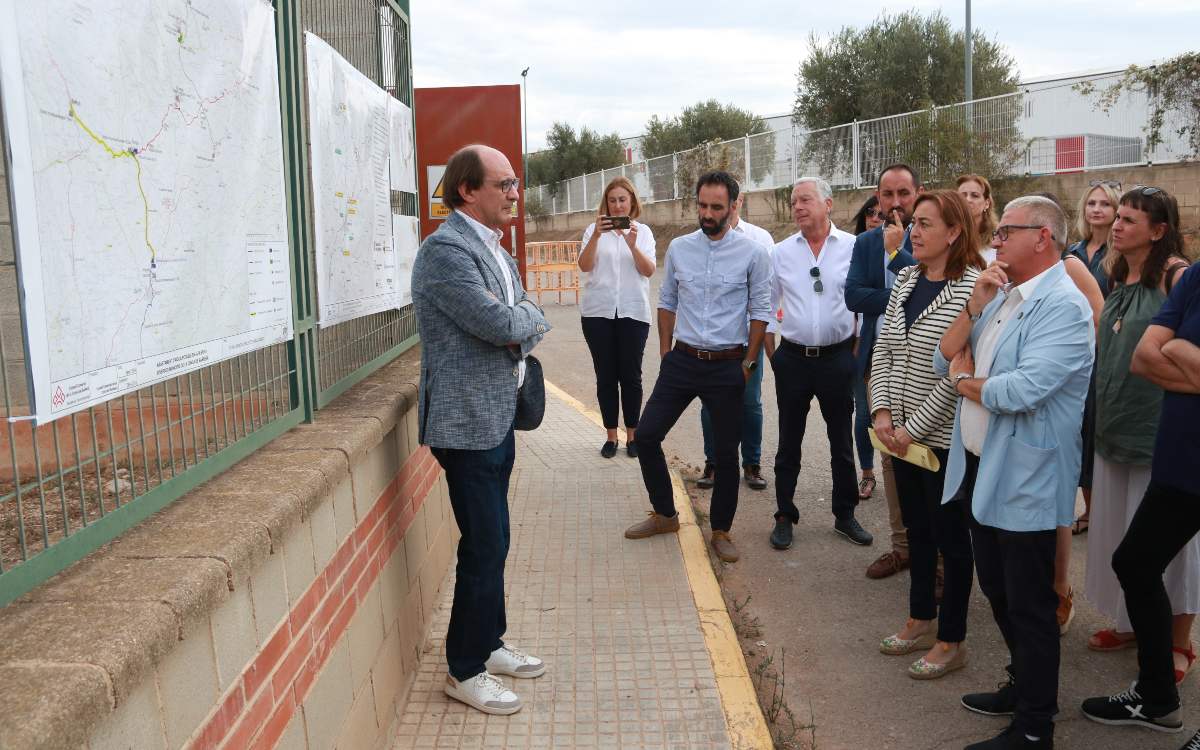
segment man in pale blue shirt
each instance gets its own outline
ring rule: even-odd
[[[640,465],[653,509],[646,520],[628,528],[624,535],[632,540],[679,530],[673,497],[673,490],[661,443],[692,400],[699,398],[711,413],[716,444],[716,475],[710,510],[713,549],[722,560],[733,563],[739,556],[729,534],[737,506],[739,483],[737,448],[741,438],[742,401],[746,382],[756,367],[771,313],[769,256],[766,247],[729,228],[730,209],[739,196],[739,184],[726,172],[711,172],[699,177],[696,196],[700,230],[671,241],[666,258],[658,308],[659,349],[662,360],[658,380],[644,409],[636,435]]]
[[[756,366],[747,382],[743,400],[741,453],[743,473],[747,486],[755,490],[764,490],[768,485],[761,473],[761,459],[763,416],[761,393],[763,358],[761,352]],[[702,476],[697,481],[697,488],[712,489],[715,479],[715,459],[712,420],[707,408],[701,408],[701,421],[705,462]],[[731,230],[745,235],[768,248],[768,254],[774,251],[774,240],[767,231],[745,220],[740,214],[745,197],[744,192],[733,205],[729,224]],[[772,326],[768,324],[768,333],[772,333]]]

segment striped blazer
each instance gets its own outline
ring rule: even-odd
[[[933,370],[933,355],[942,337],[964,308],[980,272],[969,267],[961,279],[949,281],[932,303],[917,316],[911,328],[906,329],[904,305],[916,284],[920,274],[919,266],[911,266],[900,270],[890,296],[883,325],[871,359],[870,394],[870,413],[889,408],[895,426],[904,426],[914,440],[933,448],[950,448],[958,395],[949,377],[939,377]]]

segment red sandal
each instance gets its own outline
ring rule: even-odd
[[[1115,629],[1108,628],[1096,631],[1087,642],[1087,647],[1091,650],[1099,652],[1108,652],[1117,651],[1136,646],[1137,644],[1136,636],[1128,639],[1123,639],[1117,636]]]
[[[1187,665],[1186,669],[1182,670],[1176,668],[1174,671],[1175,681],[1176,685],[1181,684],[1189,672],[1197,658],[1193,644],[1190,643],[1187,649],[1176,647],[1171,648],[1173,652],[1184,656],[1187,661]]]

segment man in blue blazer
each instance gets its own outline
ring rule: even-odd
[[[990,715],[1013,715],[1012,724],[997,737],[967,746],[967,750],[996,750],[1016,748],[1052,749],[1057,700],[1060,636],[1056,615],[1058,598],[1053,586],[1057,528],[1072,521],[1081,453],[1081,421],[1096,346],[1090,307],[1059,261],[1068,227],[1062,208],[1044,197],[1027,196],[1008,203],[995,236],[996,260],[980,275],[965,309],[944,336],[934,356],[935,371],[951,376],[961,399],[955,421],[942,500],[967,499],[973,515],[971,533],[979,582],[1011,654],[1010,683],[995,692],[964,695],[961,703],[970,710]]]
[[[880,175],[876,195],[885,223],[881,226],[857,236],[846,283],[845,300],[847,308],[861,317],[856,359],[857,371],[855,429],[856,439],[863,435],[870,423],[865,388],[873,349],[896,275],[900,270],[915,263],[907,230],[921,186],[915,171],[906,164],[895,164],[884,168]],[[867,577],[886,578],[908,566],[908,547],[906,530],[903,524],[890,456],[884,455],[881,460],[891,533],[891,547],[867,568]]]
[[[450,502],[461,533],[457,551],[457,575],[446,643],[448,670],[444,691],[450,696],[488,714],[512,714],[521,708],[520,698],[494,676],[500,674],[521,678],[539,677],[545,670],[544,662],[507,645],[501,640],[506,628],[503,577],[510,536],[507,491],[516,451],[513,430],[518,389],[525,378],[525,357],[550,328],[540,309],[525,294],[516,265],[499,243],[518,197],[519,183],[506,156],[486,146],[466,146],[449,158],[443,180],[445,205],[452,211],[448,219],[422,243],[413,267],[412,293],[422,346],[418,419],[420,443],[429,447],[446,474]]]

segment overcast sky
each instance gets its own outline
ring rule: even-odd
[[[954,26],[964,23],[964,3],[917,0],[895,6],[861,0],[786,2],[775,0],[712,3],[674,0],[564,3],[560,0],[511,0],[504,2],[473,0],[411,0],[415,86],[421,87],[520,83],[520,71],[528,65],[528,131],[531,151],[541,148],[550,125],[557,120],[627,137],[640,134],[651,115],[672,116],[695,102],[713,97],[765,116],[791,111],[799,62],[807,55],[810,30],[827,36],[846,25],[863,27],[884,11],[941,9]],[[1200,49],[1200,0],[973,0],[972,25],[1003,44],[1015,58],[1022,79],[1100,68],[1113,69]]]

